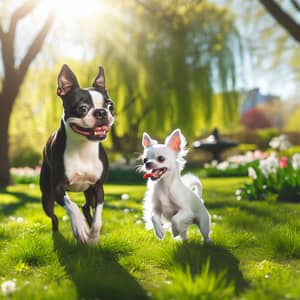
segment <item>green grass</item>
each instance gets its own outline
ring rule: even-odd
[[[142,222],[142,200],[146,185],[105,185],[106,200],[103,216],[103,224],[100,243],[96,246],[79,245],[73,238],[69,222],[65,220],[66,212],[57,205],[56,210],[60,223],[60,233],[52,235],[50,221],[45,215],[41,207],[39,189],[33,185],[16,185],[0,192],[0,285],[6,280],[15,280],[17,288],[13,294],[6,297],[0,292],[0,299],[111,299],[173,299],[177,300],[202,299],[300,299],[300,217],[300,205],[283,203],[271,204],[264,202],[243,202],[235,200],[234,192],[245,179],[239,178],[215,179],[203,179],[205,202],[212,216],[212,245],[205,246],[195,226],[190,226],[188,242],[174,241],[169,233],[163,241],[156,240],[152,231],[146,231]],[[83,200],[82,195],[72,193],[71,198],[79,203]],[[123,193],[129,194],[129,200],[120,200]]]

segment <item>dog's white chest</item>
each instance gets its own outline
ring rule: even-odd
[[[102,163],[99,159],[99,147],[98,143],[91,142],[87,142],[82,145],[76,147],[72,145],[67,145],[64,154],[64,158],[65,174],[69,181],[69,185],[68,190],[77,192],[81,191],[85,191],[91,185],[95,184],[99,180],[101,176],[103,171],[103,167]]]
[[[176,201],[177,199],[173,197],[173,196],[170,192],[169,186],[162,183],[163,182],[158,182],[155,187],[154,195],[155,194],[154,200],[155,199],[160,202],[159,205],[161,208],[162,215],[168,220],[169,220],[178,212],[179,208],[178,201]]]

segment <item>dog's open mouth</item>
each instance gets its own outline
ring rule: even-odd
[[[73,131],[86,137],[91,140],[101,140],[105,139],[110,128],[108,125],[102,125],[92,128],[85,128],[81,127],[76,124],[72,123],[70,125]]]
[[[161,176],[167,172],[167,168],[166,167],[162,168],[154,169],[150,171],[144,175],[144,179],[152,178],[150,179],[152,180],[156,180],[160,178],[161,178]]]

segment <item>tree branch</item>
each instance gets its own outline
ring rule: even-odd
[[[17,24],[19,20],[23,18],[27,15],[38,5],[39,1],[40,0],[29,0],[15,10],[11,17],[9,28],[9,32],[13,34],[15,33],[16,27]]]
[[[259,0],[260,2],[265,8],[274,18],[296,41],[300,42],[300,25],[287,13],[273,0]]]
[[[146,116],[153,108],[153,105],[149,105],[147,106],[143,109],[143,110],[141,114],[136,120],[133,124],[132,127],[132,128],[136,128],[135,129],[139,126],[142,121]]]
[[[291,2],[295,8],[296,9],[299,11],[300,11],[300,5],[297,0],[291,0]]]
[[[3,28],[2,27],[0,23],[0,41],[3,42],[4,34]]]
[[[122,113],[123,113],[129,109],[138,99],[140,96],[140,94],[137,95],[131,98],[131,100],[130,100],[120,109],[119,114]]]
[[[30,64],[39,52],[50,29],[54,19],[54,13],[51,11],[44,25],[32,43],[23,59],[22,60],[18,69],[18,73],[22,76],[24,76]]]

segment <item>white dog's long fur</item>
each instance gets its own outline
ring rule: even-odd
[[[202,197],[202,185],[199,179],[195,176],[191,174],[181,175],[181,171],[183,170],[185,163],[184,157],[187,152],[186,147],[186,141],[180,130],[176,128],[166,139],[164,144],[159,144],[151,138],[146,132],[143,136],[144,156],[144,171],[154,174],[158,172],[152,170],[165,169],[161,177],[153,178],[157,180],[148,179],[147,188],[144,199],[144,218],[147,230],[153,228],[156,235],[161,240],[165,234],[165,230],[163,226],[163,219],[171,222],[173,237],[179,235],[183,240],[187,239],[187,229],[190,224],[196,224],[199,228],[205,242],[209,242],[210,224],[210,216],[204,204]],[[164,157],[163,162],[159,161],[158,157]]]

